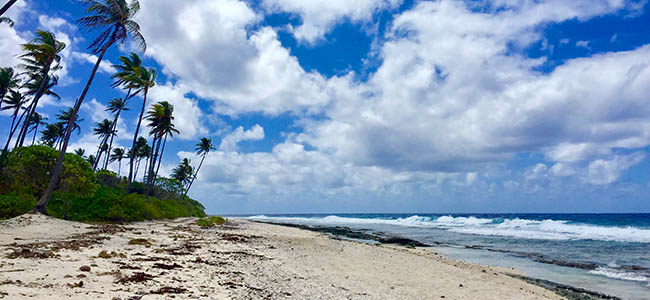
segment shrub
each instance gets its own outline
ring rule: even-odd
[[[226,223],[227,219],[220,216],[209,216],[211,217],[203,218],[199,219],[197,222],[198,226],[206,228],[213,227],[216,225],[222,225]]]
[[[35,205],[37,201],[35,197],[30,194],[19,194],[13,191],[12,193],[0,195],[0,219],[5,219],[14,217],[25,213],[31,210]]]
[[[8,155],[6,168],[3,168],[5,180],[11,191],[15,191],[21,193],[28,193],[37,198],[41,196],[47,185],[54,168],[59,152],[49,147],[40,145],[27,147],[16,148]],[[89,163],[76,154],[65,154],[61,178],[57,186],[57,191],[83,196],[89,196],[93,194],[97,188],[96,179],[92,168]]]
[[[97,179],[97,183],[102,186],[110,187],[124,190],[127,185],[127,180],[123,177],[119,177],[116,173],[106,170],[99,170],[95,175]]]

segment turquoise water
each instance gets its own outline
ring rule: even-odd
[[[435,246],[434,250],[453,258],[463,259],[480,263],[505,267],[515,267],[530,276],[581,287],[629,299],[650,299],[650,214],[338,214],[334,215],[304,214],[300,215],[262,215],[245,217],[257,220],[327,226],[345,226],[412,238]]]

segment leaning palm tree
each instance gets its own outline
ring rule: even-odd
[[[118,163],[118,176],[121,176],[121,161],[126,157],[125,154],[125,150],[122,148],[115,148],[110,156],[110,161],[113,162],[117,161]]]
[[[27,53],[20,56],[22,62],[20,66],[25,72],[29,78],[26,84],[30,91],[27,95],[34,95],[27,110],[27,115],[26,120],[33,115],[38,105],[40,98],[45,95],[58,80],[54,73],[62,68],[60,64],[61,60],[60,52],[65,49],[66,44],[57,40],[55,34],[37,29],[35,38],[29,43],[22,45],[23,50]],[[18,142],[16,146],[22,146],[28,129],[28,125],[25,121],[18,136]]]
[[[1,110],[13,110],[12,115],[12,120],[9,133],[8,138],[2,152],[3,156],[7,152],[10,142],[18,126],[17,125],[16,120],[21,109],[24,109],[24,104],[26,103],[26,99],[24,97],[19,91],[11,90],[6,98],[6,105]],[[21,114],[21,119],[23,116]]]
[[[117,133],[116,126],[122,111],[127,111],[126,104],[127,101],[121,98],[116,98],[111,100],[106,111],[112,112],[115,116],[112,122],[113,127],[112,128],[113,132]],[[110,140],[108,146],[108,153],[111,153],[114,137],[117,135],[115,134],[110,137]],[[106,169],[108,164],[108,159],[107,159],[103,168]]]
[[[34,145],[38,131],[39,127],[43,125],[44,125],[48,124],[45,122],[48,118],[36,112],[35,112],[28,121],[29,123],[29,129],[28,133],[32,132],[33,131],[34,133],[31,144]]]
[[[109,119],[105,119],[101,122],[98,122],[93,130],[93,134],[98,136],[100,140],[100,143],[97,151],[95,165],[92,166],[95,170],[100,161],[101,162],[102,155],[107,151],[109,147],[107,143],[108,139],[115,135],[115,131],[113,129],[113,124]],[[105,155],[110,156],[110,152]]]
[[[2,108],[2,104],[4,100],[5,95],[9,92],[9,90],[17,88],[20,84],[20,80],[17,73],[15,72],[13,68],[7,67],[5,68],[0,68],[0,109]]]
[[[152,106],[151,110],[148,112],[147,119],[149,123],[147,126],[151,128],[150,134],[154,137],[152,145],[154,150],[152,158],[150,159],[148,175],[147,176],[147,194],[155,182],[160,166],[166,143],[168,137],[173,137],[173,133],[180,133],[175,127],[173,123],[174,118],[173,113],[174,108],[168,101],[163,101]]]
[[[2,16],[11,6],[17,2],[17,0],[9,0],[7,3],[0,8],[0,16]]]
[[[91,166],[96,164],[96,159],[95,155],[91,155],[93,154],[89,155],[86,159],[86,160]]]
[[[193,174],[193,169],[190,163],[190,159],[184,158],[179,164],[177,167],[172,170],[171,178],[178,180],[184,188],[188,185],[191,180],[191,178]]]
[[[148,92],[151,87],[155,86],[155,82],[157,75],[155,68],[149,68],[141,67],[138,72],[138,76],[135,82],[143,91],[143,100],[142,107],[134,135],[132,147],[136,144],[141,124],[146,107],[147,98]],[[135,157],[133,152],[130,159],[129,184],[133,178],[132,174],[133,172],[133,162]]]
[[[196,144],[195,150],[196,150],[197,155],[201,155],[201,160],[199,165],[196,169],[195,173],[191,176],[191,179],[187,188],[184,195],[187,195],[193,183],[196,178],[205,158],[209,152],[217,149],[213,146],[211,138],[207,138],[203,137],[205,138],[201,138],[200,142]]]
[[[76,119],[79,110],[94,79],[96,73],[109,47],[116,43],[124,44],[130,36],[134,44],[140,47],[143,52],[146,50],[146,44],[144,38],[140,32],[140,26],[132,19],[140,9],[139,1],[132,0],[130,4],[125,0],[82,0],[87,7],[87,13],[92,14],[81,18],[77,21],[81,26],[91,30],[99,29],[103,31],[99,35],[88,47],[95,54],[99,54],[98,58],[84,89],[81,95],[75,104],[70,124]],[[71,126],[68,126],[65,135],[59,156],[57,159],[54,170],[47,187],[37,204],[35,210],[44,214],[46,214],[45,208],[48,203],[52,193],[59,180],[64,158],[71,132]]]

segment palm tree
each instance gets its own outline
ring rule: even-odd
[[[105,118],[102,122],[98,122],[93,130],[93,134],[98,136],[100,140],[100,145],[99,143],[97,154],[95,155],[96,159],[95,164],[92,168],[96,169],[99,163],[104,152],[108,151],[109,146],[108,146],[107,142],[109,138],[115,135],[115,131],[113,129],[113,122]],[[110,152],[105,155],[110,156]]]
[[[183,187],[184,187],[189,184],[190,181],[193,174],[193,169],[190,163],[190,159],[184,158],[179,164],[177,167],[172,170],[172,172],[171,177],[179,181]]]
[[[62,136],[63,131],[61,127],[61,123],[51,123],[46,125],[46,127],[42,132],[41,130],[42,138],[41,136],[42,143],[51,147],[56,148],[57,144],[60,140]]]
[[[85,158],[85,149],[81,148],[77,148],[79,149],[75,149],[74,152],[77,155],[83,158]]]
[[[9,67],[4,68],[0,68],[0,109],[2,108],[2,104],[4,100],[5,95],[10,91],[8,90],[17,88],[20,84],[20,80],[17,73],[15,73],[14,69]]]
[[[147,177],[147,181],[148,185],[147,190],[147,195],[152,186],[155,182],[155,179],[159,170],[167,139],[167,137],[180,132],[174,127],[173,120],[174,120],[173,113],[174,108],[169,102],[163,101],[152,106],[147,116],[149,123],[147,126],[151,128],[150,133],[154,138],[152,143],[154,151],[149,164],[149,169]]]
[[[110,161],[113,162],[117,161],[118,163],[118,176],[122,175],[121,174],[121,160],[125,158],[125,150],[122,148],[116,148],[112,150],[114,151],[113,152],[110,157]]]
[[[118,133],[116,129],[118,120],[122,111],[127,111],[126,104],[127,101],[121,98],[115,98],[109,102],[108,108],[106,110],[115,114],[114,119],[112,123],[113,124],[112,131]],[[115,134],[110,137],[109,147],[108,148],[108,153],[111,153],[113,141],[116,134]],[[103,168],[106,169],[108,164],[108,158]]]
[[[137,161],[136,169],[134,175],[134,181],[136,180],[140,165],[142,160],[145,160],[145,163],[143,175],[143,183],[144,181],[144,177],[146,173],[148,166],[148,161],[152,154],[152,149],[148,144],[145,138],[139,137],[137,144],[137,150],[135,154]]]
[[[91,155],[93,154],[89,155],[86,159],[86,161],[90,163],[91,166],[96,164],[96,159],[95,155]]]
[[[23,49],[26,53],[20,56],[22,61],[21,67],[28,74],[29,78],[27,86],[30,90],[29,95],[34,95],[27,110],[27,116],[24,120],[28,120],[34,113],[38,105],[40,98],[56,84],[58,79],[53,73],[63,67],[60,66],[61,56],[58,54],[65,49],[66,44],[57,40],[55,34],[37,29],[35,38],[29,43],[22,45]],[[19,133],[17,147],[22,146],[28,130],[28,123],[23,121],[23,125]]]
[[[81,95],[75,104],[70,122],[71,125],[74,121],[92,83],[99,67],[109,47],[116,43],[124,44],[130,36],[135,45],[139,46],[143,52],[146,50],[146,44],[144,38],[140,32],[140,26],[132,19],[140,9],[140,5],[138,0],[132,0],[130,4],[123,0],[82,0],[87,7],[87,13],[92,14],[81,18],[77,21],[81,26],[91,30],[99,29],[103,30],[95,40],[88,47],[95,54],[99,54],[98,58],[84,89]],[[60,176],[64,158],[71,132],[71,126],[67,126],[67,128],[61,150],[56,162],[55,168],[47,187],[37,204],[35,210],[44,214],[46,214],[45,208],[58,181]]]
[[[155,86],[155,82],[157,75],[155,68],[148,68],[141,67],[139,70],[137,80],[134,82],[137,83],[138,87],[143,90],[143,100],[142,107],[134,135],[132,148],[136,144],[139,131],[143,117],[146,107],[147,98],[148,92],[151,87]],[[132,180],[133,164],[134,156],[130,158],[129,184]],[[132,153],[133,156],[136,153]]]
[[[69,108],[66,110],[64,110],[60,112],[60,113],[56,115],[57,119],[61,123],[61,127],[64,132],[68,130],[68,126],[72,126],[70,131],[77,131],[77,134],[80,134],[80,127],[79,123],[84,121],[84,119],[77,119],[72,122],[70,122],[72,119],[72,109],[74,108]]]
[[[205,138],[201,138],[200,142],[196,144],[195,150],[196,150],[197,155],[201,155],[201,160],[199,165],[196,169],[195,173],[191,176],[191,179],[187,188],[184,195],[187,195],[193,183],[196,178],[205,158],[209,152],[217,149],[213,146],[211,138],[207,138],[203,137]]]
[[[5,23],[6,23],[11,27],[15,26],[14,25],[14,23],[12,19],[7,17],[0,17],[0,24]]]
[[[3,8],[0,8],[0,16],[2,16],[11,6],[17,2],[17,0],[9,0],[6,4],[1,7]]]
[[[34,145],[39,126],[48,124],[45,122],[48,118],[43,116],[39,113],[35,112],[28,121],[29,123],[29,129],[28,133],[33,131],[34,133],[32,141],[32,143],[30,144]]]
[[[12,120],[9,133],[8,138],[2,152],[3,156],[7,152],[9,144],[18,126],[17,125],[16,121],[18,114],[23,107],[26,102],[26,100],[23,95],[19,91],[11,90],[6,98],[6,105],[1,110],[13,110],[12,115]],[[21,114],[21,119],[23,116]]]

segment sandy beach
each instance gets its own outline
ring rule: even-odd
[[[11,299],[317,299],[563,299],[554,293],[506,275],[516,270],[487,267],[444,258],[427,249],[366,243],[337,239],[321,233],[286,227],[232,219],[227,225],[204,229],[196,225],[196,219],[136,223],[125,225],[92,225],[59,220],[39,215],[25,215],[0,222],[0,298]]]

